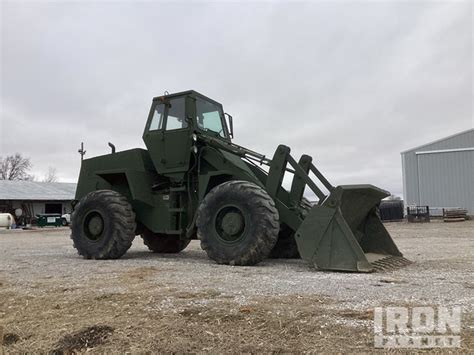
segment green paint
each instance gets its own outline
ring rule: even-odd
[[[87,159],[82,164],[75,200],[81,200],[88,192],[104,189],[115,190],[128,198],[136,214],[136,220],[153,232],[178,235],[183,239],[193,237],[197,210],[201,201],[213,187],[230,180],[243,180],[250,181],[264,188],[275,202],[281,222],[293,229],[300,253],[304,259],[322,269],[371,272],[372,268],[364,253],[402,256],[377,216],[375,206],[389,193],[370,185],[339,186],[334,188],[312,163],[312,158],[304,154],[298,162],[290,155],[290,148],[281,144],[272,159],[230,142],[233,135],[231,115],[226,121],[222,104],[192,90],[154,98],[150,109],[143,136],[147,149],[133,149]],[[241,211],[234,206],[228,206],[220,211],[216,211],[215,229],[222,240],[230,243],[242,237],[246,224],[245,211]],[[311,189],[320,199],[319,203],[304,217],[301,201],[305,188]],[[101,226],[98,219],[92,216],[87,227],[91,239],[100,238]],[[289,192],[282,187],[283,176],[289,171],[295,175]],[[327,195],[317,186],[319,182],[328,191]],[[261,168],[262,164],[269,167],[268,173]],[[309,178],[309,172],[316,176],[316,180]]]

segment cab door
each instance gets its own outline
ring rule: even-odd
[[[150,113],[150,117],[143,138],[158,173],[163,174],[172,174],[178,177],[184,174],[188,169],[190,157],[191,138],[190,133],[190,125],[186,118],[186,97],[177,97],[155,102]]]

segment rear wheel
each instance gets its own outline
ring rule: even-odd
[[[190,242],[189,238],[184,240],[180,239],[179,236],[172,236],[158,233],[154,233],[146,229],[141,235],[145,245],[149,248],[148,249],[155,253],[178,253],[185,249]]]
[[[280,258],[293,259],[297,259],[301,257],[298,250],[296,241],[294,237],[294,231],[289,227],[285,224],[281,223],[280,229],[277,242],[272,250],[270,254],[270,258],[276,259]],[[311,203],[307,199],[303,197],[301,203],[302,213],[305,218],[306,215],[312,207]]]
[[[80,255],[88,259],[113,259],[120,258],[130,247],[135,236],[135,230],[136,226],[134,213],[131,206],[126,198],[117,192],[109,190],[99,190],[88,193],[75,207],[75,209],[71,216],[71,237],[75,247]]]
[[[278,238],[279,222],[279,216],[273,200],[261,187],[246,181],[230,181],[219,185],[211,190],[204,199],[199,207],[197,221],[198,237],[201,241],[201,248],[205,250],[209,257],[220,264],[241,265],[254,265],[268,257]]]

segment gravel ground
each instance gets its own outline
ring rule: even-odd
[[[72,247],[68,229],[46,229],[39,231],[0,231],[0,334],[3,330],[4,351],[54,351],[58,353],[71,351],[124,352],[160,351],[187,352],[205,351],[216,352],[345,351],[373,351],[373,308],[379,306],[460,305],[463,311],[462,350],[473,351],[474,247],[474,220],[458,223],[433,222],[428,224],[391,223],[386,226],[404,256],[413,261],[412,265],[390,272],[366,274],[323,272],[312,270],[301,260],[268,260],[254,267],[237,267],[217,265],[208,259],[195,240],[180,255],[160,255],[150,253],[138,237],[125,257],[119,260],[102,261],[82,260]]]

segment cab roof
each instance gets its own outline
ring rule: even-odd
[[[160,98],[172,98],[181,96],[185,96],[198,97],[205,100],[221,106],[222,106],[220,103],[194,90],[186,90],[188,91],[176,92],[178,93],[165,94],[153,98],[153,101],[158,101],[162,99]]]

